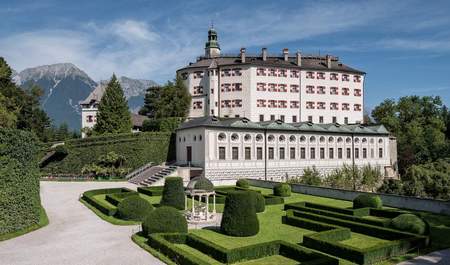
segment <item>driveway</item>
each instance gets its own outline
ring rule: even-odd
[[[0,242],[0,264],[11,265],[80,265],[109,264],[125,265],[164,264],[156,258],[136,245],[130,238],[134,231],[138,230],[138,226],[116,226],[104,221],[77,200],[84,191],[95,189],[117,187],[128,187],[135,190],[136,186],[127,182],[43,182],[41,184],[41,199],[50,221],[48,226],[11,240]]]

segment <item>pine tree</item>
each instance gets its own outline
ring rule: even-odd
[[[126,133],[131,132],[132,124],[131,120],[131,116],[128,108],[128,104],[118,80],[114,74],[113,75],[105,90],[105,92],[99,104],[97,118],[97,122],[94,128],[94,132],[97,134],[114,133]]]
[[[144,100],[144,106],[139,110],[139,114],[142,115],[148,116],[150,118],[155,118],[155,115],[158,108],[158,104],[161,97],[162,89],[162,87],[158,86],[152,86],[147,89],[146,94]]]
[[[161,96],[159,101],[157,105],[156,118],[178,117],[185,118],[188,114],[189,108],[191,101],[191,97],[188,91],[181,78],[178,75],[174,82],[168,82],[162,89]]]

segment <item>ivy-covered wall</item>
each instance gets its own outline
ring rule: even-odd
[[[35,136],[31,133],[14,129],[0,129],[0,235],[9,233],[24,229],[39,223],[40,210],[39,179],[39,174],[37,158],[38,142]]]
[[[175,159],[174,137],[171,133],[153,132],[141,132],[143,133],[124,134],[104,136],[92,137],[82,139],[67,141],[65,145],[68,154],[62,159],[53,160],[40,169],[43,175],[62,174],[81,174],[82,167],[96,161],[100,156],[112,151],[125,157],[126,161],[124,166],[133,170],[149,162],[160,163],[166,161],[171,161]]]

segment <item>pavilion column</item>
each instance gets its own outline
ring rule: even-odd
[[[206,220],[210,219],[209,218],[209,194],[207,194],[206,197]]]
[[[188,207],[188,199],[186,193],[185,195],[185,211],[187,211]]]
[[[195,202],[195,195],[192,195],[192,215],[194,218],[194,214]]]
[[[213,197],[213,212],[215,215],[216,211],[216,195],[214,192]]]

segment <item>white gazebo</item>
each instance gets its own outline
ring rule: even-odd
[[[185,193],[185,211],[186,217],[188,222],[197,224],[200,223],[206,223],[215,222],[217,216],[216,211],[216,198],[213,184],[207,179],[203,177],[196,177],[191,180],[188,184]],[[213,200],[212,199],[213,208],[211,212],[209,209],[210,199],[211,195]],[[189,210],[188,203],[188,197],[190,197],[192,202]]]

